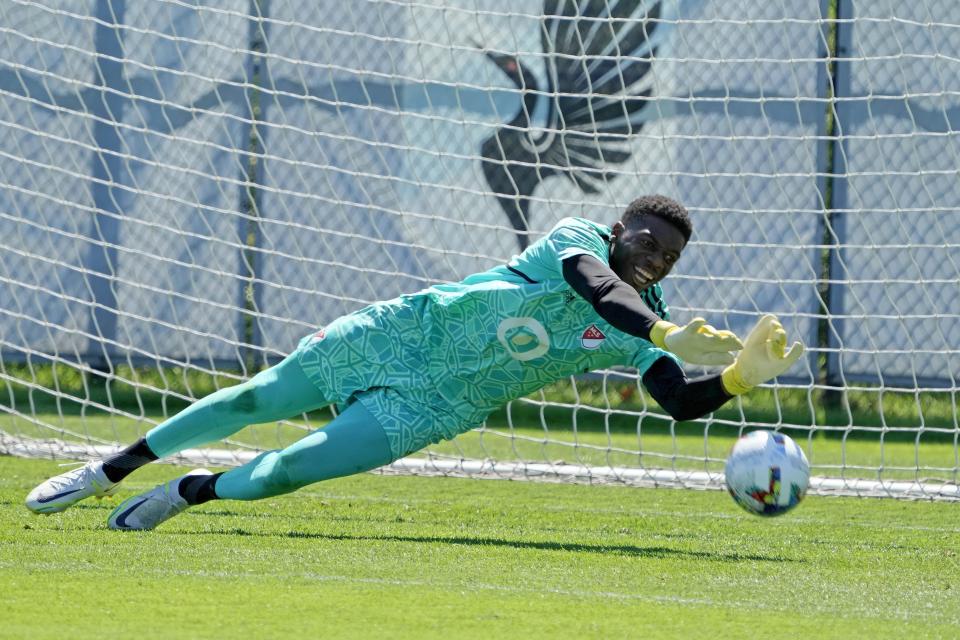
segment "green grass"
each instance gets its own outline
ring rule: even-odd
[[[210,638],[255,637],[388,638],[573,638],[808,637],[825,638],[954,638],[960,621],[957,504],[810,497],[794,512],[773,521],[743,514],[724,493],[474,480],[363,475],[315,485],[293,495],[256,502],[209,503],[179,516],[152,533],[109,532],[103,525],[112,505],[93,501],[54,516],[34,517],[21,504],[31,486],[62,469],[54,462],[0,457],[0,638]],[[144,490],[181,471],[158,465],[138,472],[127,481],[124,495]]]

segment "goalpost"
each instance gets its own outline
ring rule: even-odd
[[[886,0],[814,0],[738,3],[703,0],[380,0],[296,2],[292,0],[111,1],[9,0],[0,7],[0,453],[61,458],[96,457],[131,441],[190,401],[275,363],[305,335],[345,312],[502,263],[566,215],[584,216],[610,225],[640,193],[665,193],[687,204],[696,226],[692,243],[663,288],[675,320],[702,315],[743,335],[763,312],[776,312],[791,335],[806,341],[810,355],[785,376],[699,421],[677,425],[649,398],[630,370],[600,371],[560,382],[495,414],[484,428],[396,463],[384,471],[719,489],[725,455],[737,436],[756,427],[786,431],[811,458],[814,492],[960,499],[957,398],[960,369],[960,158],[956,132],[960,122],[960,5]],[[326,419],[313,417],[250,429],[224,444],[182,454],[191,461],[231,465],[290,442]]]

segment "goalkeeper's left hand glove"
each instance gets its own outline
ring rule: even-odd
[[[699,365],[724,365],[734,362],[734,356],[729,352],[741,349],[743,345],[733,332],[726,330],[718,330],[699,317],[693,320],[682,328],[668,321],[660,320],[655,324],[650,333],[650,341],[656,346],[671,352],[687,363]]]
[[[738,355],[734,363],[722,371],[722,383],[727,392],[733,395],[740,395],[760,384],[776,377],[791,367],[804,353],[804,345],[798,341],[786,352],[786,332],[775,315],[768,314],[763,316],[747,337],[743,349]]]

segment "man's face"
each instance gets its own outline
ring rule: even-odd
[[[663,279],[671,270],[678,259],[686,243],[684,236],[675,226],[659,217],[651,215],[646,215],[631,222],[629,227],[618,221],[612,228],[612,249],[610,261],[611,267],[619,277],[640,292]]]

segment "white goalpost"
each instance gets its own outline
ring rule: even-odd
[[[786,376],[700,420],[677,424],[650,399],[631,370],[598,371],[563,380],[492,415],[485,427],[393,464],[385,472],[721,489],[724,457],[739,434],[759,428],[789,432],[811,459],[814,493],[960,499],[957,398],[960,372],[960,152],[960,4],[840,0],[725,2],[714,0],[381,0],[296,2],[289,0],[117,1],[11,0],[0,4],[0,454],[73,459],[100,456],[138,437],[194,399],[249,377],[292,351],[300,337],[361,306],[501,264],[567,215],[613,224],[629,201],[647,192],[675,196],[689,208],[695,228],[692,242],[663,288],[674,320],[701,315],[742,335],[762,313],[775,312],[811,354]],[[231,466],[293,441],[329,418],[326,414],[246,430],[226,442],[183,453],[180,459]]]

